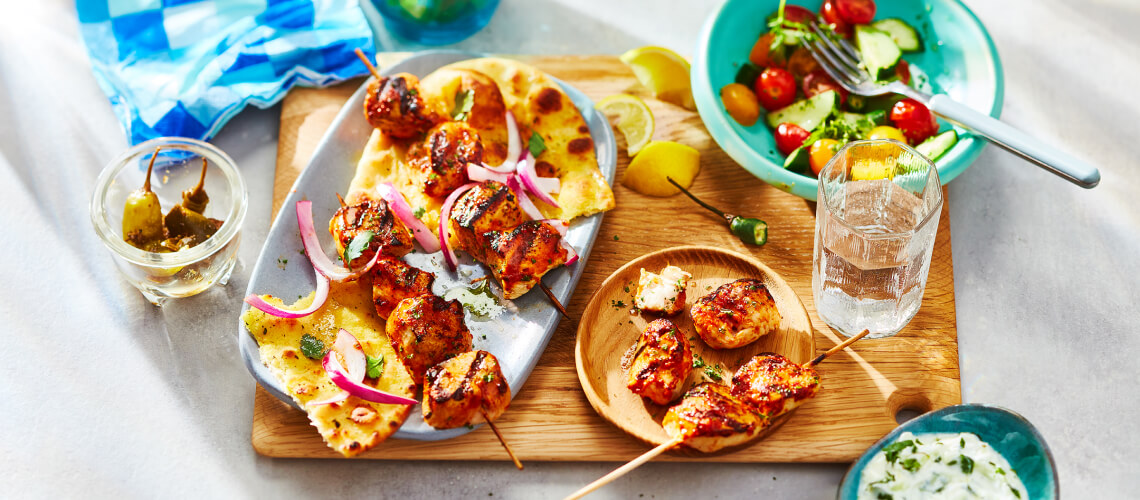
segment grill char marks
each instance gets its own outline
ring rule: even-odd
[[[343,207],[336,211],[330,221],[329,230],[335,241],[338,254],[343,256],[345,248],[359,235],[365,231],[371,231],[373,236],[368,248],[358,257],[350,262],[353,268],[360,267],[370,260],[376,251],[383,251],[387,256],[400,257],[414,250],[414,241],[411,233],[401,220],[393,214],[385,201],[365,199],[359,203]]]
[[[422,134],[444,119],[427,105],[420,94],[418,77],[407,73],[400,73],[387,77],[383,77],[369,84],[364,104],[365,117],[370,124],[390,136],[399,139],[408,139]]]
[[[485,421],[484,414],[493,421],[504,412],[510,401],[510,388],[502,373],[497,358],[485,351],[473,351],[460,354],[429,369],[425,378],[423,413],[426,422],[436,428],[445,429]]]
[[[446,122],[433,128],[424,141],[416,142],[410,146],[407,154],[408,162],[421,176],[424,192],[431,197],[443,198],[468,181],[466,170],[467,163],[482,164],[484,160],[484,147],[477,132],[464,122]]]
[[[627,387],[634,393],[649,399],[655,403],[663,405],[679,397],[685,382],[692,370],[693,355],[688,342],[673,323],[666,319],[657,319],[650,323],[639,338],[636,349],[637,353],[629,369]]]

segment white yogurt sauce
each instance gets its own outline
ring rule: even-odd
[[[915,435],[906,431],[893,443],[883,448],[867,465],[861,474],[858,495],[858,500],[951,499],[1013,499],[1030,500],[1026,489],[1008,461],[989,445],[971,433],[938,433]]]

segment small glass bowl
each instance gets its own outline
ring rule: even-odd
[[[233,160],[221,150],[208,143],[188,138],[162,137],[134,146],[109,163],[98,177],[91,204],[91,217],[95,230],[113,255],[115,263],[126,279],[153,304],[162,305],[167,299],[194,295],[206,290],[216,283],[226,284],[236,263],[241,229],[247,209],[247,195],[244,182]],[[122,219],[127,196],[143,185],[149,161],[156,148],[161,146],[151,178],[151,190],[157,194],[164,214],[182,201],[181,191],[191,189],[197,184],[202,168],[201,157],[208,159],[205,188],[209,201],[204,213],[206,217],[223,220],[223,224],[215,234],[198,245],[171,253],[154,253],[137,248],[124,241],[122,233]]]

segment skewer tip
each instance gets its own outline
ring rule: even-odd
[[[567,319],[571,319],[566,309],[554,295],[552,291],[542,282],[540,280],[539,286],[563,317]]]

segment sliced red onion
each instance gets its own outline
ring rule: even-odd
[[[311,200],[303,200],[297,202],[296,209],[300,234],[305,252],[316,270],[329,279],[340,282],[356,279],[368,272],[380,258],[382,252],[377,251],[365,266],[355,271],[336,265],[324,252],[319,242],[312,215]]]
[[[293,319],[308,316],[323,306],[328,297],[330,285],[329,279],[314,269],[317,285],[314,297],[311,304],[307,308],[299,310],[289,310],[272,304],[266,301],[260,296],[256,294],[251,294],[243,300],[252,307],[279,318]]]
[[[503,163],[497,166],[491,166],[484,163],[485,168],[493,172],[501,174],[508,174],[513,173],[516,169],[516,163],[520,158],[520,154],[522,147],[516,121],[512,113],[508,110],[505,115],[508,134],[508,151]]]
[[[477,183],[468,183],[454,190],[446,199],[441,209],[438,228],[439,242],[443,251],[445,260],[449,268],[453,271],[457,268],[457,260],[454,252],[450,246],[448,233],[451,208],[457,199],[468,190],[478,185]]]
[[[345,400],[350,395],[344,391],[339,391],[336,395],[330,397],[323,400],[316,401],[312,401],[306,404],[309,406],[316,406],[335,403],[338,403]]]
[[[470,180],[474,182],[482,182],[490,180],[502,183],[507,183],[511,175],[510,173],[502,173],[485,164],[481,166],[470,162],[467,166],[467,174]]]
[[[520,207],[531,219],[540,220],[544,217],[538,209],[526,194],[519,180],[519,176],[516,175],[511,177],[508,181],[507,185],[516,195],[518,199]]]
[[[411,405],[418,404],[416,400],[387,393],[366,385],[361,382],[354,382],[340,364],[332,349],[323,360],[322,365],[332,382],[349,394],[368,401],[383,404],[396,404]]]
[[[411,229],[417,241],[426,253],[434,253],[440,249],[437,240],[424,223],[415,216],[414,211],[400,192],[390,183],[383,183],[376,186],[377,191],[400,220]]]
[[[579,255],[570,244],[565,240],[568,233],[569,222],[558,219],[543,219],[542,222],[549,224],[557,230],[561,237],[560,244],[568,253],[566,264],[567,266],[572,265],[579,260]]]
[[[343,362],[350,380],[357,382],[363,381],[366,372],[367,360],[361,344],[354,336],[342,327],[338,332],[331,350],[339,354]]]
[[[528,152],[526,158],[519,162],[518,169],[518,175],[524,187],[533,194],[541,201],[555,208],[560,208],[556,200],[547,194],[540,186],[538,182],[538,177],[535,168],[535,162]],[[558,179],[551,179],[555,182],[559,182]],[[549,180],[543,182],[549,184]]]

